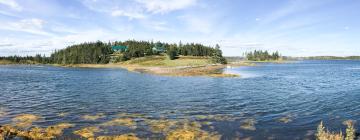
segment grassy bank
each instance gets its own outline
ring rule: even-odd
[[[0,65],[6,65],[13,64],[13,62],[6,60],[0,60]]]
[[[41,64],[34,61],[28,60],[23,60],[19,62],[15,62],[8,60],[0,60],[0,65],[34,65]]]

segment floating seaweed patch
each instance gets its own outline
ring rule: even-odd
[[[232,115],[222,114],[218,114],[214,115],[197,115],[194,117],[198,120],[208,120],[223,121],[234,121],[238,119],[239,119],[239,118]]]
[[[136,113],[120,113],[116,116],[123,118],[125,117],[126,118],[147,118],[150,117],[144,114]]]
[[[292,122],[292,115],[289,115],[282,117],[279,119],[278,120],[279,122],[286,123]]]
[[[64,117],[69,115],[69,113],[63,112],[59,113],[56,115],[59,117]]]
[[[12,126],[8,125],[6,125],[0,128],[1,136],[5,138],[12,137],[14,136],[23,138],[28,139],[37,139],[46,140],[55,138],[58,136],[62,135],[64,129],[69,128],[75,126],[72,124],[66,123],[62,123],[57,125],[47,127],[46,129],[39,127],[33,127],[29,130],[24,130],[18,129]]]
[[[18,136],[21,136],[26,138],[35,139],[50,139],[54,137],[55,136],[49,135],[44,131],[45,130],[39,127],[34,127],[29,130],[31,131],[21,131],[24,133],[19,133]]]
[[[46,131],[47,134],[55,136],[58,136],[62,134],[64,129],[70,128],[75,126],[74,124],[66,123],[61,123],[59,124],[47,127],[45,131]]]
[[[146,122],[149,126],[151,132],[156,133],[165,133],[169,131],[173,126],[174,128],[177,123],[177,121],[171,120],[145,120],[145,124]]]
[[[100,136],[95,139],[97,140],[139,140],[139,139],[136,135],[132,133],[127,133],[129,134],[124,134],[116,136]]]
[[[17,129],[14,127],[10,125],[7,124],[0,127],[0,139],[3,140],[14,135],[18,133],[18,129]]]
[[[82,116],[82,119],[92,121],[94,121],[101,118],[104,118],[106,116],[102,113],[98,113],[94,115],[86,115]]]
[[[6,116],[7,114],[7,112],[0,110],[0,118]]]
[[[200,120],[209,119],[209,116],[203,115],[195,115],[195,118]]]
[[[22,114],[20,115],[19,115],[12,119],[12,120],[15,125],[16,126],[20,128],[27,128],[31,126],[33,122],[38,120],[42,117],[31,114]]]
[[[221,138],[221,135],[220,135],[216,133],[212,133],[202,130],[201,127],[200,123],[196,122],[183,122],[185,123],[181,125],[183,126],[177,126],[177,128],[171,131],[166,134],[166,139],[169,140],[217,140]]]
[[[84,128],[83,128],[79,130],[72,132],[75,134],[80,136],[84,138],[90,139],[94,139],[95,134],[93,133],[97,133],[102,131],[100,128],[96,127],[86,127]]]
[[[103,126],[126,126],[132,129],[136,129],[136,123],[133,119],[129,118],[117,118],[112,120],[101,124]]]
[[[244,120],[243,120],[241,125],[240,128],[245,130],[249,130],[253,131],[256,130],[255,124],[257,123],[255,119],[246,119]]]

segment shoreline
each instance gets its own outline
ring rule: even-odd
[[[241,75],[228,73],[224,73],[222,70],[228,66],[234,67],[247,66],[253,66],[253,64],[229,64],[225,65],[219,64],[206,65],[198,66],[178,66],[174,67],[158,66],[142,66],[134,64],[128,64],[117,63],[113,64],[75,64],[69,65],[51,64],[51,66],[62,67],[86,68],[118,68],[125,69],[130,72],[134,72],[150,74],[164,76],[178,76],[182,77],[195,76],[218,77],[241,77]]]
[[[195,65],[182,65],[176,66],[150,65],[146,66],[137,64],[131,64],[122,62],[118,63],[100,64],[43,64],[14,64],[16,63],[0,64],[3,65],[44,65],[57,67],[80,68],[117,68],[124,69],[130,72],[133,72],[149,74],[162,76],[185,77],[198,76],[209,77],[226,78],[226,77],[230,78],[241,77],[241,75],[237,74],[224,72],[223,69],[231,67],[231,68],[235,67],[250,66],[256,66],[256,63],[249,61],[239,61],[235,62],[232,62],[228,64],[217,64]]]
[[[205,58],[181,57],[174,61],[168,61],[166,57],[160,56],[155,56],[157,57],[140,58],[124,62],[104,64],[27,64],[5,63],[1,65],[41,65],[59,67],[87,68],[117,68],[124,69],[130,72],[133,72],[149,74],[162,76],[187,77],[192,76],[215,77],[221,78],[222,77],[241,77],[241,75],[224,71],[224,69],[229,68],[239,67],[246,66],[256,66],[256,62],[250,61],[239,61],[231,62],[227,64],[212,64],[207,62],[209,59]]]

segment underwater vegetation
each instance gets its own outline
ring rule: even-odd
[[[106,116],[102,113],[98,113],[94,115],[86,115],[82,116],[82,119],[92,121],[94,121],[101,118],[104,118]]]
[[[169,131],[166,135],[166,139],[169,140],[217,140],[221,138],[221,137],[222,136],[215,132],[209,132],[201,129],[201,124],[197,122],[190,122],[186,121],[182,123],[184,124],[177,125],[174,130]]]
[[[132,129],[136,129],[136,122],[130,118],[117,118],[112,120],[101,124],[103,126],[126,126]]]
[[[145,119],[145,123],[147,123],[149,127],[151,132],[156,133],[164,133],[169,132],[171,128],[175,126],[177,122],[172,120],[151,120],[147,119],[146,121]]]
[[[65,117],[69,115],[69,113],[63,112],[59,113],[56,115],[59,117]]]
[[[23,128],[27,128],[31,126],[33,122],[38,120],[42,117],[31,114],[22,114],[20,115],[19,115],[12,119],[12,120],[16,127]]]
[[[282,117],[279,119],[277,120],[282,123],[287,123],[292,122],[292,120],[293,116],[291,115],[287,115],[283,117]]]
[[[10,139],[18,137],[16,138],[35,139],[40,139],[44,140],[53,139],[57,137],[62,135],[64,129],[70,128],[75,126],[74,124],[66,123],[61,123],[44,128],[36,126],[32,126],[33,122],[38,120],[42,117],[31,114],[21,114],[12,119],[12,124],[7,124],[0,127],[0,139]]]
[[[200,139],[208,140],[219,139],[222,137],[216,132],[210,132],[202,129],[205,125],[209,126],[212,124],[209,119],[218,120],[226,120],[230,119],[230,116],[224,117],[220,115],[203,116],[202,119],[207,119],[207,121],[199,122],[201,121],[182,119],[166,119],[165,117],[159,118],[154,118],[141,114],[134,114],[122,113],[117,115],[117,117],[105,122],[73,130],[73,133],[81,138],[99,140],[135,140],[139,139],[135,133],[129,133],[114,135],[106,135],[106,129],[109,127],[117,127],[117,126],[129,128],[129,130],[136,130],[138,125],[143,125],[152,133],[159,134],[166,139],[170,140],[189,139]],[[33,124],[33,123],[43,119],[43,117],[32,114],[20,114],[11,119],[11,123],[0,126],[0,139],[15,139],[19,138],[30,139],[40,139],[45,140],[58,138],[62,136],[65,129],[75,127],[75,125],[70,123],[61,123],[45,127],[40,127]],[[95,120],[106,117],[102,112],[95,115],[85,115],[80,118],[86,120]],[[59,115],[56,116],[65,116],[69,114]]]
[[[98,127],[86,127],[84,128],[83,128],[79,130],[74,131],[74,134],[78,135],[84,138],[90,139],[90,138],[94,139],[92,138],[96,135],[94,133],[103,131]]]
[[[232,116],[234,115],[221,114],[217,114],[215,115],[196,115],[195,118],[199,120],[207,120],[222,121],[234,121],[240,118],[236,117]]]
[[[245,130],[249,130],[253,131],[256,130],[255,124],[257,123],[255,119],[246,119],[244,120],[243,120],[241,125],[240,128]]]
[[[100,136],[95,139],[97,140],[139,140],[139,139],[136,135],[132,133],[127,133],[129,134],[124,134],[116,136]]]
[[[241,118],[234,116],[225,114],[207,115],[197,115],[185,117],[180,119],[172,118],[166,118],[165,116],[153,117],[142,114],[121,113],[113,116],[115,117],[102,122],[98,122],[87,126],[71,129],[73,136],[91,140],[135,140],[142,139],[145,137],[136,131],[140,129],[147,130],[144,132],[152,135],[150,137],[157,139],[174,140],[217,140],[221,139],[222,135],[216,131],[214,123],[216,124],[219,121],[239,121],[240,123],[239,129],[246,131],[255,131],[257,122],[254,118]],[[11,118],[11,123],[0,126],[0,140],[7,139],[23,139],[46,140],[62,138],[65,129],[74,128],[75,124],[65,122],[43,127],[33,124],[45,118],[32,114],[21,114]],[[322,121],[318,126],[316,134],[313,130],[309,135],[315,136],[317,140],[355,140],[355,129],[354,127],[355,121],[347,120],[342,123],[347,126],[346,133],[328,131],[325,127]],[[85,115],[80,118],[87,120],[96,120],[100,118],[106,119],[105,114],[101,113],[93,115]],[[285,123],[291,122],[292,115],[287,115],[277,121]],[[119,128],[122,130],[127,130],[119,134],[109,132],[108,130]]]

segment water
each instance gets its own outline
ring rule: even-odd
[[[76,138],[72,131],[88,126],[94,126],[113,119],[120,113],[139,113],[149,116],[153,119],[165,118],[173,120],[185,118],[196,122],[196,115],[221,115],[232,116],[227,120],[206,120],[212,122],[212,129],[202,126],[203,130],[220,133],[222,139],[230,139],[236,137],[258,139],[314,139],[313,135],[319,122],[323,120],[326,127],[332,130],[344,130],[345,126],[341,122],[350,119],[360,122],[360,61],[300,61],[295,63],[283,64],[260,64],[254,67],[243,67],[228,69],[228,71],[242,74],[243,78],[178,77],[167,77],[129,72],[121,69],[98,69],[25,66],[0,66],[0,108],[6,111],[6,115],[0,118],[0,124],[6,124],[11,123],[11,118],[24,113],[40,115],[44,119],[34,122],[34,125],[46,127],[57,123],[66,122],[73,123],[77,126],[66,130],[64,136]],[[119,134],[132,132],[141,138],[151,137],[156,139],[164,137],[166,134],[156,134],[149,132],[147,125],[138,125],[136,130],[122,127],[114,127],[101,134]],[[240,127],[243,121],[250,118],[256,121],[255,130],[247,130]],[[106,116],[95,121],[84,120],[81,115],[102,113]],[[285,123],[278,120],[287,116],[291,121]],[[68,113],[65,117],[58,116],[59,113]],[[135,120],[140,124],[142,120]]]

